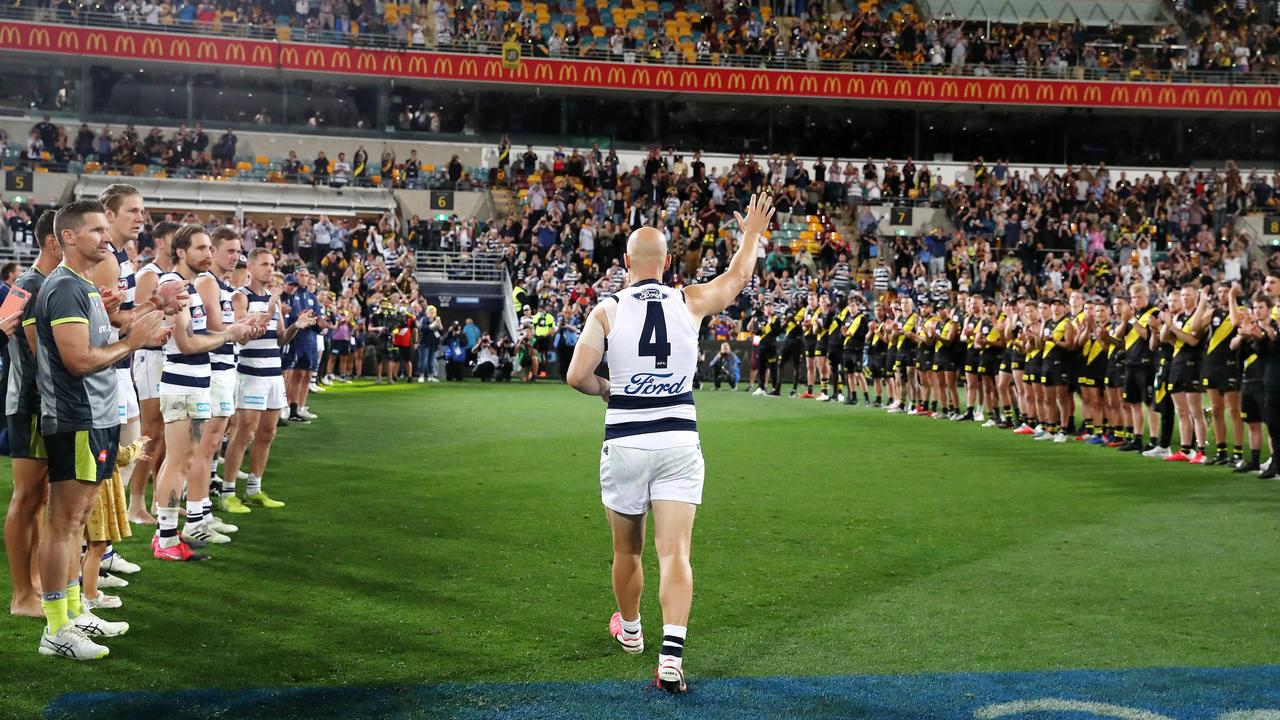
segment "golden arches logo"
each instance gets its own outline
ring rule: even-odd
[[[79,51],[79,37],[74,32],[67,30],[63,30],[59,32],[57,40],[57,49],[72,48]]]
[[[1208,90],[1205,103],[1210,106],[1219,106],[1223,104],[1224,94],[1222,90],[1216,88]]]
[[[893,96],[901,98],[911,95],[910,82],[904,79],[900,79],[895,81],[893,89]]]
[[[33,47],[48,47],[50,44],[50,33],[46,28],[35,27],[30,30],[29,39],[29,45]],[[17,29],[9,26],[7,26],[3,29],[14,33],[14,42],[16,45],[17,39]]]
[[[1140,87],[1135,92],[1135,102],[1140,105],[1149,106],[1153,104],[1154,93],[1149,87]]]
[[[838,78],[829,75],[824,79],[823,93],[824,95],[833,96],[840,94],[840,82]]]
[[[1084,102],[1087,104],[1097,104],[1101,102],[1102,97],[1100,88],[1096,85],[1090,85],[1085,88],[1084,97]]]
[[[427,75],[427,61],[423,56],[417,55],[410,56],[408,68],[410,75],[417,76],[423,76]],[[444,68],[447,70],[446,75],[452,75],[452,66],[451,62],[447,60],[437,59],[434,74],[439,75],[443,63],[445,63]]]
[[[473,77],[478,76],[478,63],[473,59],[468,59],[461,61],[459,75]],[[495,63],[495,67],[500,63]]]
[[[746,81],[744,76],[740,73],[732,73],[729,77],[727,89],[731,91],[738,90],[742,90],[746,88]],[[753,86],[755,82],[758,78],[753,78]]]
[[[382,71],[385,73],[394,73],[398,75],[402,73],[403,66],[401,56],[395,53],[388,53],[384,55]]]
[[[502,74],[501,60],[494,59],[483,63],[483,75],[485,78],[494,77],[500,77]]]
[[[941,98],[953,98],[957,96],[959,92],[959,85],[954,81],[947,81],[943,83],[941,90]]]
[[[218,58],[218,52],[217,45],[210,41],[201,41],[197,48],[197,58],[203,60],[211,60],[216,61]]]
[[[759,72],[752,75],[751,88],[752,92],[769,92],[769,77],[764,73]],[[732,80],[731,80],[729,89],[734,89]],[[736,74],[732,77],[737,78]]]
[[[803,94],[816,94],[818,87],[817,79],[813,75],[806,74],[800,79],[800,92]]]
[[[650,75],[648,70],[643,68],[637,68],[632,71],[631,84],[637,86],[650,84]]]
[[[846,86],[846,95],[857,96],[865,95],[866,89],[863,79],[859,78],[851,78]]]
[[[225,62],[229,62],[245,63],[247,54],[242,44],[238,42],[226,44],[226,53]]]
[[[1246,105],[1248,97],[1246,92],[1242,89],[1233,89],[1230,94],[1228,102],[1228,105],[1235,107],[1242,107]]]
[[[1129,93],[1128,88],[1121,86],[1115,86],[1111,88],[1111,92],[1109,100],[1109,104],[1116,105],[1124,105],[1129,103]]]
[[[121,34],[116,36],[114,46],[114,53],[119,54],[136,55],[136,46],[134,38],[132,35]]]
[[[169,49],[169,55],[174,58],[182,57],[187,58],[191,58],[191,50],[190,43],[184,39],[175,39],[171,41]]]
[[[89,34],[87,41],[87,52],[91,52],[106,53],[107,49],[107,40],[103,33],[94,32]]]
[[[1267,88],[1259,88],[1254,91],[1253,104],[1256,107],[1267,107],[1272,104],[1271,100],[1273,94],[1271,90]]]
[[[965,100],[972,99],[981,99],[982,87],[980,83],[976,81],[967,81],[964,86],[963,97]]]
[[[992,82],[987,85],[987,99],[991,99],[1004,100],[1006,96],[1007,90],[1004,84],[999,82]]]
[[[357,59],[357,70],[367,72],[372,71],[376,71],[376,61],[372,53],[368,52],[362,52]]]
[[[1046,83],[1042,83],[1037,86],[1035,100],[1038,102],[1052,101],[1054,98],[1054,91],[1051,85]]]
[[[872,96],[883,96],[888,94],[888,84],[886,80],[882,79],[876,79],[872,81],[870,91]]]
[[[435,58],[433,65],[432,74],[439,76],[451,76],[453,73],[453,67],[452,60],[447,58]],[[413,74],[426,74],[426,59],[421,56],[413,56],[410,61],[410,72]],[[417,67],[421,66],[420,71]]]
[[[1015,101],[1029,101],[1030,93],[1028,86],[1024,83],[1018,83],[1014,85],[1012,92],[1011,99]]]
[[[1199,89],[1193,87],[1183,88],[1180,100],[1180,104],[1184,106],[1192,106],[1199,105],[1200,101],[1200,94]]]
[[[681,73],[680,80],[680,87],[697,88],[697,74],[690,70],[686,70]]]
[[[256,65],[266,65],[271,64],[272,58],[272,54],[269,46],[265,45],[255,45],[252,57],[252,63]]]
[[[162,55],[163,51],[163,47],[159,39],[154,37],[148,37],[143,41],[142,48],[142,55],[149,57],[154,57]]]
[[[610,67],[608,75],[608,84],[612,86],[621,85],[625,82],[625,73],[621,68],[615,67]]]
[[[528,63],[521,63],[516,66],[509,68],[513,77],[517,76],[522,80],[527,80],[529,76],[529,68]],[[507,67],[504,63],[503,67]]]
[[[548,63],[540,62],[535,66],[535,79],[539,81],[550,81],[553,75],[552,68]],[[564,68],[562,67],[561,71],[562,79],[564,75]],[[576,81],[576,69],[573,80]]]
[[[916,92],[916,96],[921,98],[926,97],[931,98],[935,97],[937,90],[934,81],[931,79],[922,79],[917,83]]]
[[[323,53],[318,49],[308,49],[305,59],[304,64],[306,67],[317,68],[325,66],[325,59]]]
[[[673,72],[669,70],[661,70],[657,73],[656,80],[657,84],[661,87],[670,88],[674,87],[675,81]]]
[[[1061,88],[1061,92],[1060,97],[1063,102],[1074,103],[1078,102],[1078,92],[1075,85],[1063,85]]]
[[[285,47],[280,50],[280,64],[283,66],[295,67],[299,65],[299,54],[297,49],[292,47]]]
[[[351,59],[347,50],[337,50],[332,52],[331,59],[332,69],[351,69]]]
[[[14,27],[6,25],[0,28],[0,46],[9,47],[14,47],[20,45],[20,35],[18,30]],[[29,45],[34,46],[35,29],[31,34],[32,41]],[[40,29],[45,35],[45,45],[47,45],[48,32]]]
[[[598,66],[592,65],[586,68],[584,72],[584,82],[597,85],[601,83],[603,74]]]
[[[1172,88],[1166,87],[1160,90],[1158,98],[1159,104],[1163,106],[1174,105],[1176,102],[1176,93]]]
[[[776,90],[778,92],[794,93],[794,81],[791,75],[781,75],[777,77]]]

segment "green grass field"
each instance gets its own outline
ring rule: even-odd
[[[1223,470],[1164,464],[1093,447],[1036,443],[1000,431],[812,402],[703,391],[697,398],[708,477],[694,538],[695,600],[685,664],[692,678],[1263,664],[1275,661],[1280,569],[1280,486]],[[603,629],[614,607],[609,582],[610,545],[596,484],[603,404],[560,385],[467,385],[350,386],[314,398],[318,423],[281,430],[265,485],[289,507],[243,516],[235,542],[203,564],[173,567],[150,560],[145,530],[119,547],[145,568],[121,594],[127,606],[101,614],[134,625],[102,663],[75,664],[37,656],[39,621],[0,616],[0,718],[34,717],[65,692],[356,685],[417,685],[446,681],[647,680],[655,658],[618,654]],[[659,628],[656,561],[650,556],[643,615],[652,634]],[[8,576],[0,580],[0,597],[9,598]]]

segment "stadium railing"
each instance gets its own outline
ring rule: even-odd
[[[414,254],[417,278],[421,281],[478,282],[499,283],[506,279],[506,269],[501,263],[501,254],[481,252],[473,253],[460,253],[440,251],[419,251]]]
[[[696,57],[693,63],[676,51],[655,56],[640,52],[629,52],[621,56],[603,48],[588,47],[555,58],[628,64],[695,65],[759,69],[896,74],[901,75],[944,75],[1092,81],[1163,82],[1232,85],[1280,85],[1280,74],[1258,70],[1247,73],[1228,71],[1177,71],[1144,67],[1135,76],[1127,66],[1100,67],[1068,66],[1057,71],[1045,67],[982,65],[974,63],[935,65],[871,59],[821,59],[815,62],[800,58],[753,55],[722,54]],[[93,26],[113,29],[272,40],[281,40],[273,27],[221,22],[221,32],[192,24],[156,25],[123,23],[113,14],[82,12],[72,14],[47,8],[0,7],[0,19],[67,25]],[[294,27],[288,41],[301,44],[339,45],[352,48],[388,48],[492,56],[502,56],[502,41],[458,41],[420,45],[407,44],[390,35],[369,33],[341,37],[329,31],[310,32]],[[1121,44],[1100,40],[1087,43],[1101,49],[1120,50]],[[1152,43],[1141,43],[1136,46],[1141,50],[1157,51],[1165,46]]]

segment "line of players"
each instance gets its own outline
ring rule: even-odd
[[[143,197],[129,185],[112,185],[95,201],[76,201],[39,218],[40,257],[14,284],[30,294],[20,325],[6,343],[9,370],[6,405],[15,487],[4,530],[14,591],[11,613],[46,618],[39,648],[40,654],[82,660],[104,657],[109,650],[97,641],[128,632],[128,623],[102,620],[92,610],[121,607],[121,599],[98,592],[98,570],[131,574],[141,570],[106,545],[99,557],[82,554],[87,522],[104,482],[112,479],[118,450],[141,444],[145,449],[124,480],[132,485],[129,521],[158,525],[150,547],[157,560],[187,562],[209,559],[198,547],[229,542],[237,527],[216,517],[210,489],[219,490],[218,509],[236,515],[285,505],[264,493],[262,483],[278,421],[292,398],[295,419],[316,365],[317,298],[276,273],[273,254],[259,249],[242,258],[239,234],[227,228],[208,233],[203,226],[159,223],[154,230],[155,260],[135,271],[124,248],[140,234],[145,217]],[[145,484],[154,476],[156,519],[145,508]],[[226,456],[221,479],[215,473],[219,448]],[[248,450],[249,473],[239,470]],[[235,488],[241,478],[246,481],[242,498]],[[81,596],[83,575],[92,579]]]
[[[793,371],[792,397],[797,395],[802,376],[808,387],[799,397],[856,404],[860,393],[864,403],[896,413],[982,423],[1046,441],[1065,443],[1069,438],[1172,461],[1231,466],[1238,472],[1259,471],[1265,406],[1263,377],[1269,348],[1277,336],[1280,278],[1269,276],[1263,289],[1245,303],[1239,285],[1189,285],[1173,291],[1159,304],[1152,304],[1150,288],[1140,282],[1129,287],[1129,296],[1104,299],[1073,290],[1064,297],[997,299],[961,293],[948,303],[894,299],[869,306],[855,293],[842,308],[827,296],[811,292],[797,308],[767,304],[748,326],[755,339],[755,395],[781,395],[781,370]],[[1179,447],[1172,448],[1174,425],[1179,430]],[[1275,477],[1275,469],[1268,466],[1262,477]],[[1215,447],[1209,445],[1210,423]]]

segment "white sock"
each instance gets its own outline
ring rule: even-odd
[[[246,481],[246,496],[252,496],[260,493],[261,479],[255,475],[250,473]]]
[[[161,547],[171,547],[178,544],[179,540],[177,536],[178,516],[178,507],[159,507],[157,511],[157,533],[159,537],[159,543]]]
[[[211,499],[207,498],[201,502],[203,514],[207,517],[212,514],[212,506]]]
[[[641,634],[641,620],[639,616],[635,620],[631,621],[625,619],[621,619],[621,623],[624,636],[629,638],[633,638]]]
[[[688,627],[675,625],[663,624],[663,637],[659,659],[659,665],[671,663],[682,667],[682,655]]]
[[[197,500],[187,500],[186,505],[187,510],[186,521],[186,526],[190,527],[200,524],[204,518],[204,508],[203,501]]]

